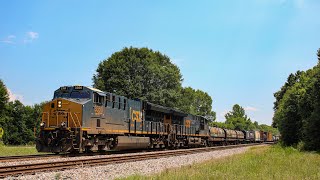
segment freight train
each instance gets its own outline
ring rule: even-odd
[[[176,109],[165,107],[138,99],[131,99],[111,93],[102,91],[91,87],[81,86],[63,86],[56,90],[54,94],[53,100],[44,105],[40,127],[40,132],[36,140],[36,147],[39,152],[51,152],[55,153],[68,152],[88,152],[93,151],[116,150],[160,148],[201,147],[219,145],[246,143],[269,141],[273,141],[272,133],[256,131],[240,131],[208,126],[208,119],[202,116],[198,116],[182,112]]]

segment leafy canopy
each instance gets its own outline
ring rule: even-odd
[[[178,105],[177,105],[180,110],[196,115],[199,115],[206,116],[209,120],[214,121],[216,118],[216,114],[212,109],[212,98],[207,93],[200,90],[196,90],[190,87],[185,87],[187,88],[182,88],[181,93],[181,95],[179,99]]]
[[[286,84],[276,93],[275,93],[277,107],[274,114],[273,121],[273,125],[278,126],[282,137],[283,144],[289,146],[301,143],[303,148],[307,150],[320,150],[320,130],[319,132],[320,124],[320,62],[320,48],[317,53],[318,59],[319,61],[317,65],[306,71],[299,71],[294,75],[290,75]],[[283,91],[282,96],[276,96],[276,95]],[[283,89],[287,89],[284,92]]]
[[[6,87],[0,78],[0,118],[3,114],[5,109],[5,106],[9,99],[8,93]]]
[[[143,100],[147,100],[154,103],[170,107],[174,107],[178,99],[180,90],[181,88],[182,76],[178,67],[170,61],[169,57],[156,51],[146,48],[135,48],[131,47],[129,48],[125,48],[120,51],[113,54],[108,59],[104,60],[99,64],[93,79],[94,87],[102,90],[114,93],[131,98],[139,98]]]

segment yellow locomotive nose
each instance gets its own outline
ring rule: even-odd
[[[81,127],[82,125],[82,105],[78,103],[66,99],[58,98],[44,105],[42,118],[42,122],[41,127],[46,128],[51,128],[66,127],[64,128]]]

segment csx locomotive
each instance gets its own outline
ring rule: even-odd
[[[205,117],[188,114],[175,109],[165,107],[137,99],[131,99],[111,93],[105,92],[94,88],[83,86],[66,86],[58,88],[54,93],[53,100],[45,104],[43,108],[42,119],[40,126],[40,132],[36,142],[36,147],[39,152],[51,152],[55,153],[66,152],[81,152],[111,150],[140,149],[153,148],[170,148],[189,147],[212,146],[218,144],[234,144],[248,142],[266,141],[271,139],[263,139],[255,136],[255,132],[231,130],[208,126],[208,121]]]

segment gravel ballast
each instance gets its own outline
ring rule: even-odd
[[[155,159],[146,160],[134,162],[130,162],[117,164],[112,164],[103,166],[89,167],[76,167],[72,169],[62,171],[46,172],[37,173],[34,175],[27,175],[11,178],[13,177],[8,177],[5,179],[41,179],[45,180],[52,179],[102,179],[100,180],[119,178],[137,174],[144,175],[148,175],[161,172],[161,171],[172,168],[177,168],[182,166],[191,165],[195,163],[200,163],[211,159],[215,159],[233,155],[243,153],[251,147],[241,147],[239,148],[230,149],[222,150],[186,155],[170,157]],[[87,157],[77,157],[83,159]]]

